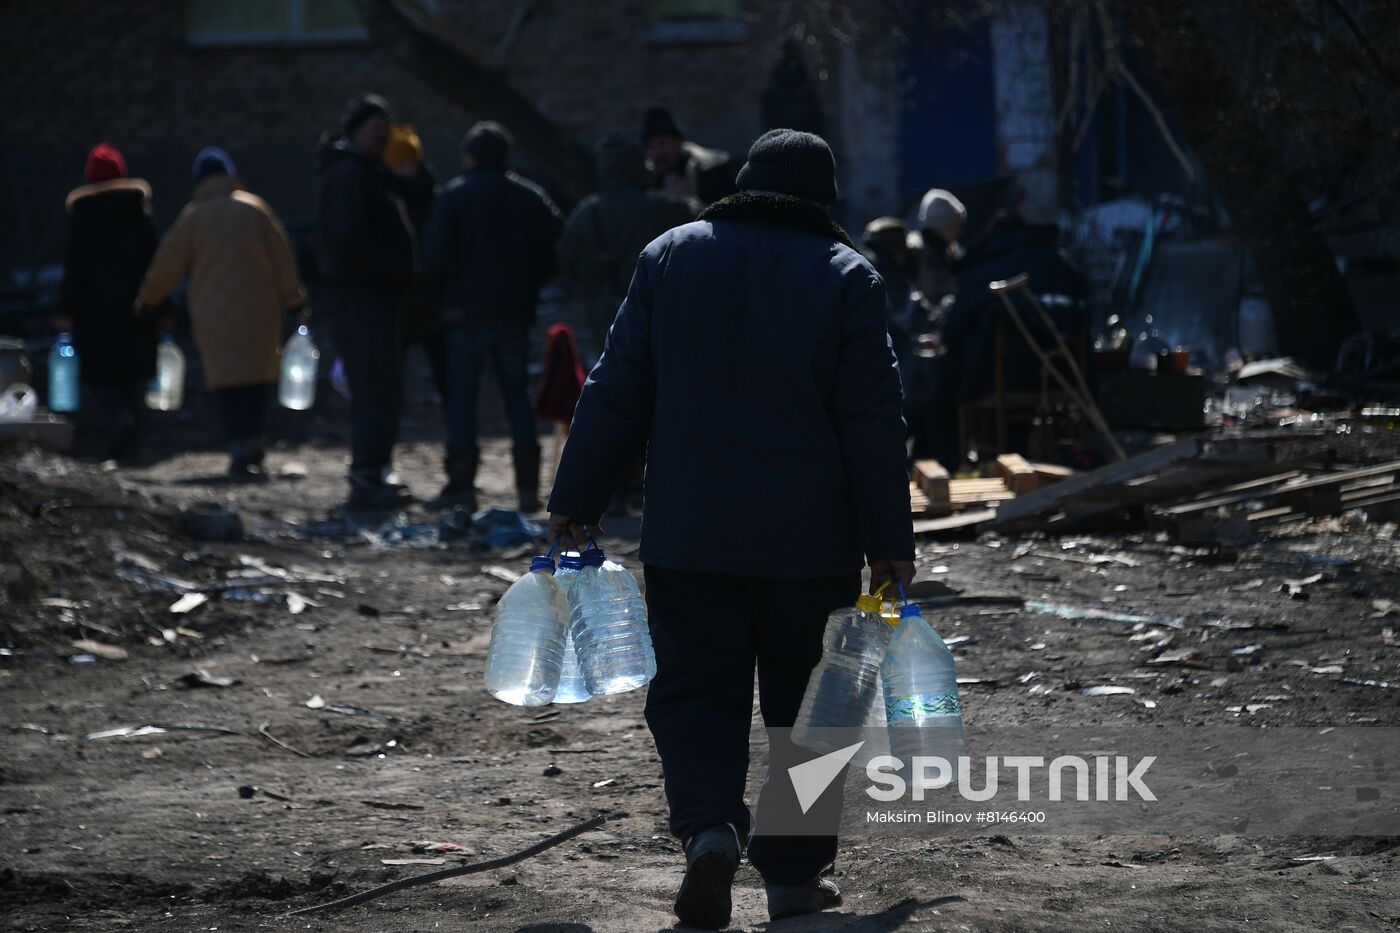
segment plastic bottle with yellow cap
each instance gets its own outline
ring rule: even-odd
[[[883,601],[879,595],[860,595],[854,607],[838,609],[830,614],[824,635],[823,656],[812,672],[793,730],[793,742],[814,751],[831,752],[862,740],[861,730],[867,723],[877,698],[881,665],[892,634],[891,626],[882,618]]]

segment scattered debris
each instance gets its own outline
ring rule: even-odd
[[[129,656],[128,651],[118,646],[87,639],[80,639],[72,642],[72,647],[82,653],[92,655],[103,660],[116,661],[126,660]]]
[[[178,678],[178,683],[188,688],[227,688],[241,684],[242,680],[226,677],[218,677],[211,674],[204,668],[198,668]]]
[[[1130,695],[1136,693],[1135,689],[1129,687],[1113,685],[1101,685],[1082,689],[1082,696],[1087,697],[1095,697],[1117,695]]]
[[[345,704],[329,703],[318,694],[306,701],[304,705],[309,709],[318,710],[324,710],[344,715],[370,717],[379,716],[380,714],[372,710],[357,706]]]
[[[169,612],[176,614],[186,614],[208,602],[209,598],[204,592],[191,592],[186,594],[169,607]]]
[[[182,510],[181,517],[184,531],[195,540],[215,542],[232,542],[242,540],[244,531],[242,520],[237,513],[218,503],[195,503]]]

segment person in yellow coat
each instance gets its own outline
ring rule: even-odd
[[[283,312],[304,308],[307,298],[285,229],[267,203],[241,186],[232,159],[221,148],[205,147],[194,160],[194,195],[162,242],[146,274],[137,305],[152,306],[164,300],[188,274],[190,281],[188,304],[194,340],[201,359],[206,385],[213,392],[230,451],[230,474],[235,480],[260,477],[266,419],[274,384],[278,380]]]

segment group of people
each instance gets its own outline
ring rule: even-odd
[[[461,174],[439,187],[414,126],[396,123],[389,102],[373,93],[351,99],[336,131],[324,134],[314,153],[320,184],[317,215],[317,321],[332,339],[349,391],[351,451],[347,508],[393,508],[409,497],[390,473],[401,408],[404,353],[421,345],[446,414],[445,484],[435,504],[475,509],[479,380],[491,367],[509,420],[518,504],[524,512],[539,510],[540,452],[528,378],[529,340],[540,288],[558,273],[585,307],[595,359],[643,247],[664,231],[694,218],[703,205],[734,190],[734,172],[726,153],[693,144],[670,112],[657,106],[644,113],[641,134],[605,133],[595,147],[600,188],[565,219],[543,190],[510,170],[511,133],[493,120],[476,123],[460,142]],[[83,379],[105,416],[104,456],[121,458],[136,442],[143,386],[153,376],[161,306],[186,278],[192,333],[225,430],[234,477],[258,477],[286,314],[308,321],[308,296],[286,231],[267,204],[244,187],[227,152],[209,146],[195,157],[193,197],[162,241],[151,219],[149,184],[127,176],[124,158],[107,142],[91,150],[84,185],[69,196],[70,231],[57,326],[71,332],[84,362]]]
[[[1008,327],[1000,301],[987,290],[990,283],[1027,273],[1034,291],[1043,297],[1058,330],[1072,344],[1087,341],[1087,282],[1058,249],[1058,227],[1027,223],[1011,205],[1000,209],[969,239],[969,215],[963,203],[949,191],[931,188],[920,201],[915,228],[898,217],[881,217],[866,225],[861,249],[885,281],[888,304],[888,327],[900,368],[911,459],[936,459],[951,469],[970,453],[960,448],[957,406],[995,391],[996,354],[1002,353],[1003,391],[1035,391],[1042,383],[1042,367],[1035,352],[1014,329],[1006,340],[997,341],[997,329]],[[1039,340],[1050,342],[1049,334],[1039,334],[1038,317],[1027,307],[1022,320],[1031,322]]]
[[[103,456],[117,459],[131,452],[137,440],[146,385],[155,373],[161,308],[183,279],[190,278],[189,303],[193,334],[228,442],[231,474],[255,476],[264,457],[263,440],[272,386],[276,383],[284,311],[301,312],[307,299],[288,236],[268,204],[240,186],[232,158],[216,146],[200,150],[193,163],[193,196],[162,241],[151,217],[151,188],[144,180],[129,177],[123,154],[108,142],[92,148],[85,165],[85,183],[68,196],[69,230],[56,326],[71,334],[80,354],[82,379],[101,411],[104,427]]]
[[[624,475],[646,450],[646,513],[640,548],[657,669],[646,698],[646,717],[663,764],[671,831],[682,840],[687,867],[674,907],[683,923],[719,929],[731,918],[730,886],[744,852],[764,881],[773,920],[837,906],[841,893],[825,871],[837,853],[833,824],[799,837],[774,829],[773,814],[803,812],[788,781],[765,781],[755,817],[744,802],[755,671],[774,775],[805,759],[787,737],[822,646],[828,613],[853,604],[868,566],[870,589],[912,583],[914,572],[906,445],[913,352],[941,338],[951,350],[979,329],[988,275],[1004,278],[1045,257],[1042,234],[1007,215],[964,251],[965,208],[948,191],[931,191],[920,206],[917,230],[886,217],[866,229],[863,254],[830,214],[837,197],[836,160],[824,139],[783,128],[761,135],[736,173],[723,154],[694,145],[664,109],[647,112],[640,137],[608,132],[596,144],[601,189],[564,218],[542,189],[509,171],[512,136],[497,122],[478,122],[460,142],[462,173],[438,190],[413,129],[396,124],[388,102],[371,93],[355,98],[318,148],[320,315],[328,322],[350,386],[351,438],[350,506],[396,506],[406,493],[390,481],[405,341],[424,343],[447,407],[446,503],[475,504],[478,382],[489,362],[505,400],[521,509],[538,508],[540,455],[527,381],[528,340],[540,287],[558,271],[586,299],[599,357],[580,396],[550,497],[550,536],[557,542],[594,536]],[[242,189],[227,153],[207,148],[195,159],[195,196],[160,246],[149,220],[147,186],[129,179],[111,147],[97,147],[89,161],[89,185],[71,198],[74,234],[64,298],[82,348],[120,332],[137,386],[149,373],[155,329],[147,313],[187,274],[195,336],[240,469],[256,469],[266,389],[275,371],[280,317],[307,300],[285,234],[266,204]],[[114,379],[109,404],[120,408],[130,383]],[[1051,268],[1047,288],[1073,287]],[[978,368],[970,354],[959,372]]]

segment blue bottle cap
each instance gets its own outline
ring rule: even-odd
[[[901,619],[905,618],[914,617],[922,618],[922,614],[919,605],[915,603],[907,603],[901,608],[900,615]]]
[[[534,572],[544,570],[553,573],[555,568],[554,562],[550,557],[541,555],[532,558],[529,571]]]
[[[580,570],[585,565],[585,559],[580,555],[576,553],[567,552],[560,555],[559,564],[560,569]]]
[[[584,566],[601,567],[605,561],[605,556],[604,551],[600,548],[596,546],[582,553],[581,559]]]

